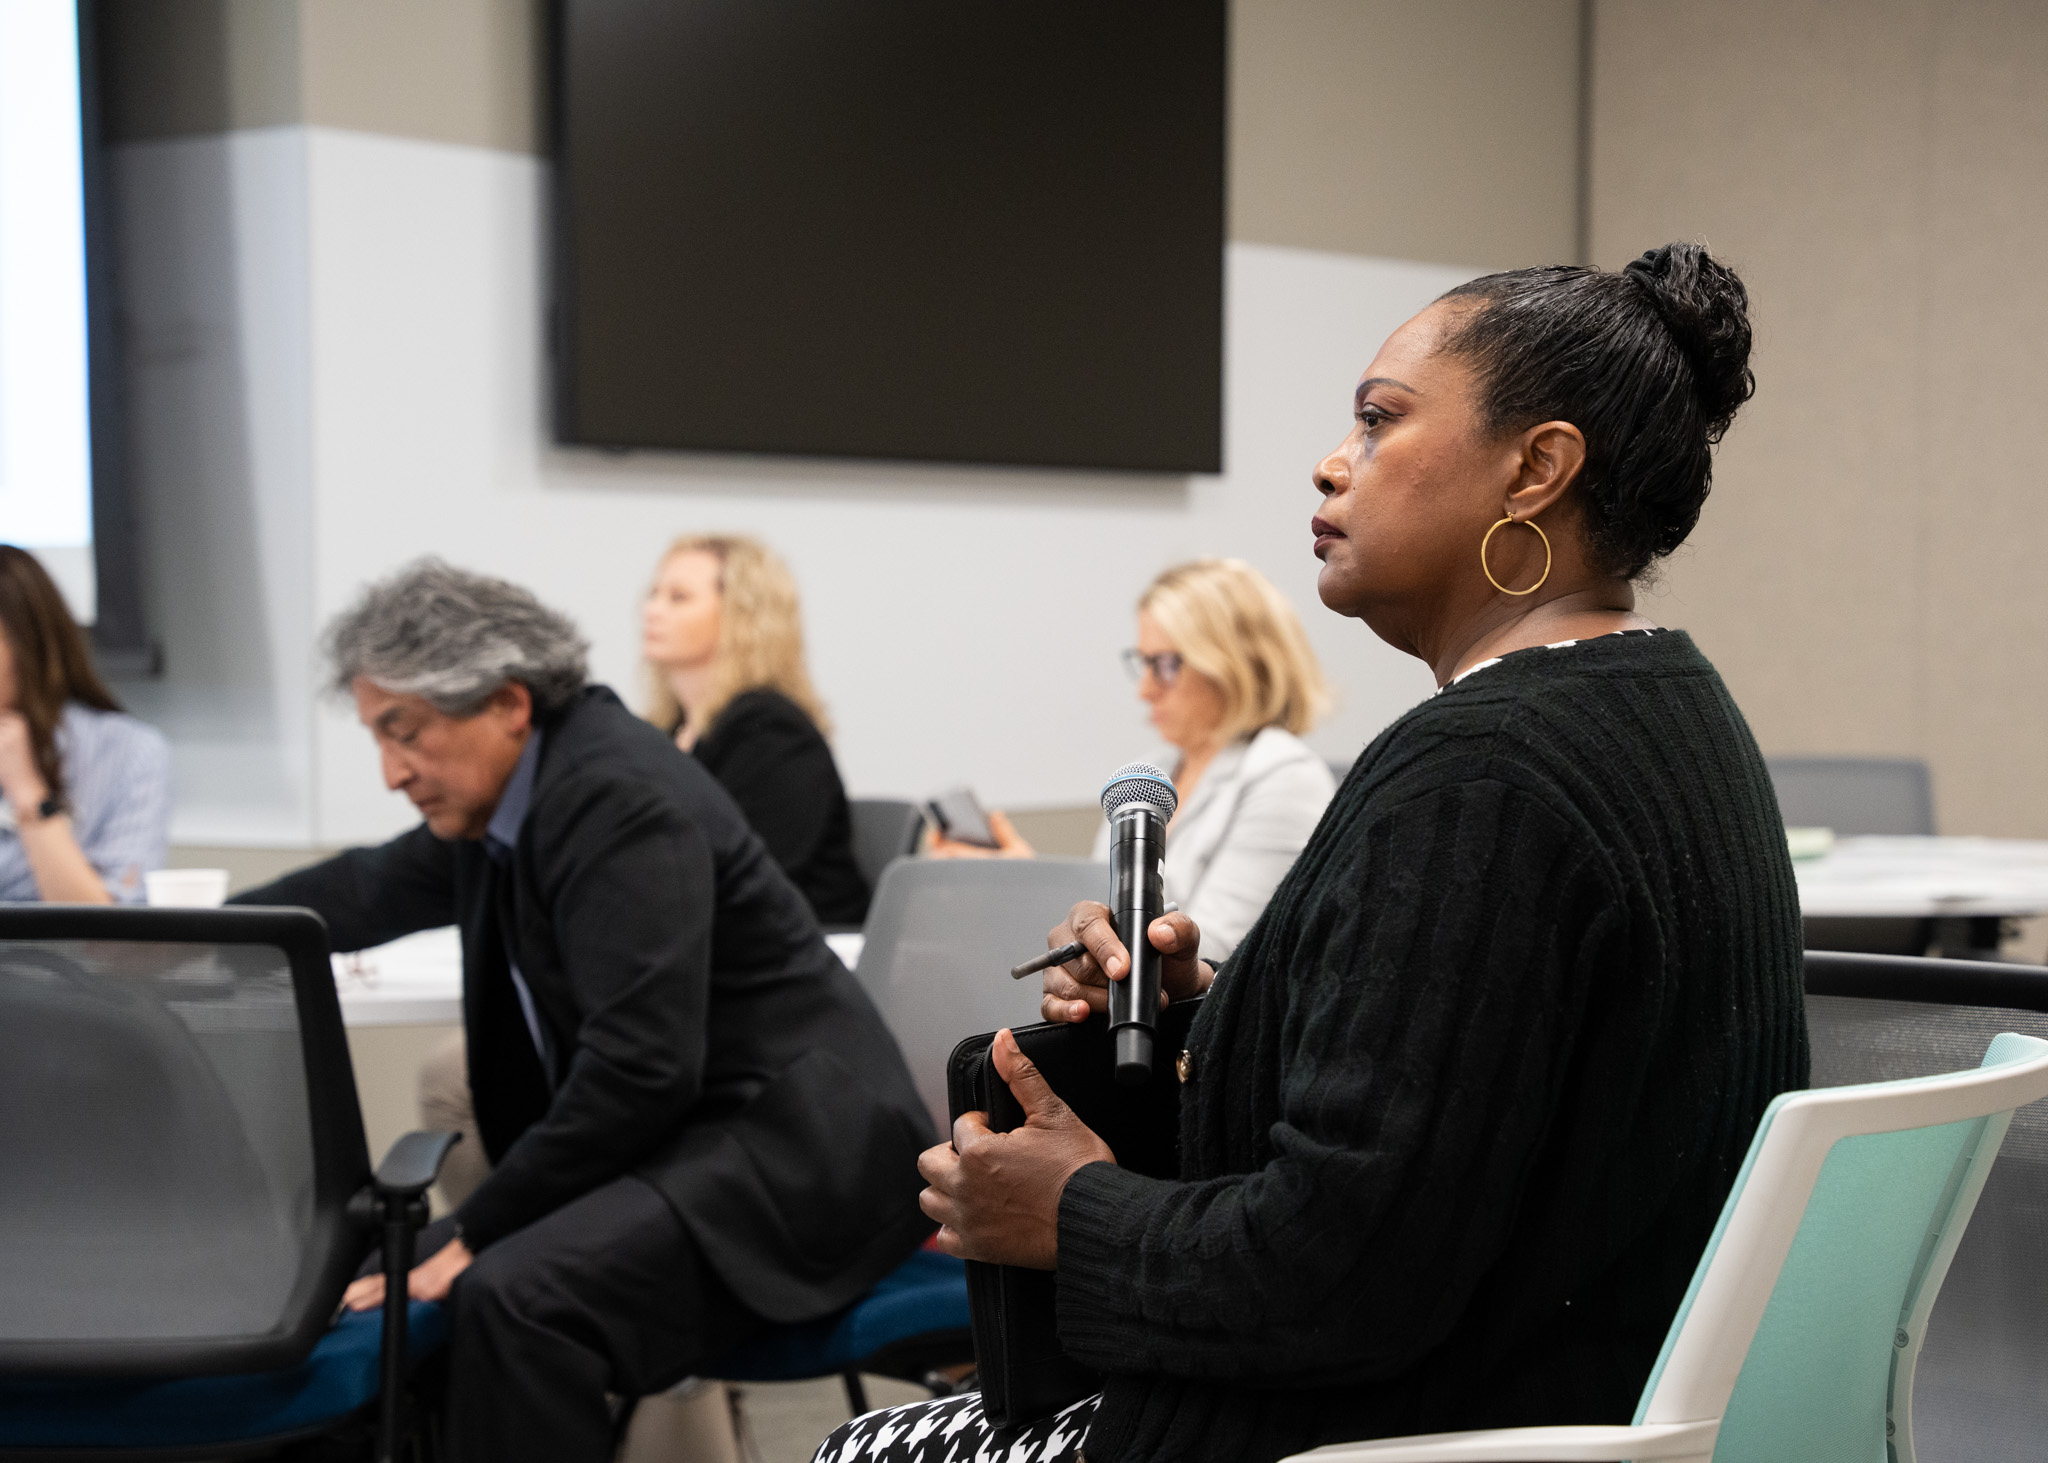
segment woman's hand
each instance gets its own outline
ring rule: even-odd
[[[78,843],[69,817],[61,812],[50,818],[41,817],[41,808],[51,791],[35,761],[31,735],[25,718],[18,711],[0,711],[0,790],[15,814],[18,834],[40,899],[48,902],[113,903],[112,895]]]
[[[455,1279],[472,1263],[474,1256],[462,1239],[455,1238],[415,1267],[409,1274],[407,1288],[410,1299],[422,1301],[439,1301],[446,1297]],[[385,1279],[380,1273],[361,1277],[352,1282],[344,1292],[343,1305],[351,1311],[362,1311],[381,1307],[385,1297]]]
[[[26,718],[16,710],[0,711],[0,792],[17,811],[33,818],[38,807],[49,795],[47,786],[35,761],[32,739]]]
[[[1118,935],[1108,907],[1085,900],[1072,908],[1067,920],[1048,934],[1048,949],[1077,942],[1087,947],[1086,955],[1044,972],[1041,1014],[1046,1021],[1082,1022],[1093,1012],[1107,1009],[1109,981],[1125,979],[1130,969],[1129,954]],[[1146,935],[1161,955],[1161,1004],[1206,993],[1214,977],[1214,969],[1197,958],[1200,941],[1199,929],[1187,915],[1175,911],[1152,922]]]
[[[1115,1162],[1113,1151],[1054,1094],[1037,1068],[1024,1056],[1009,1029],[998,1032],[990,1056],[1026,1114],[1025,1125],[1004,1134],[990,1131],[985,1113],[969,1112],[954,1123],[952,1143],[934,1146],[919,1157],[919,1171],[930,1186],[920,1194],[920,1208],[942,1225],[935,1240],[941,1250],[962,1258],[1047,1270],[1056,1268],[1058,1211],[1065,1184],[1075,1171],[1095,1161]]]
[[[935,830],[930,833],[925,856],[939,858],[1035,858],[1035,849],[1019,834],[1003,812],[992,809],[988,814],[989,829],[999,845],[994,849],[948,838]]]

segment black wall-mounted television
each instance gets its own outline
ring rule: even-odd
[[[554,415],[558,440],[573,444],[1185,472],[1221,469],[1226,14],[1222,0],[555,0],[552,17]]]

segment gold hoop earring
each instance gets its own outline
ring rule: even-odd
[[[1490,541],[1499,528],[1518,521],[1510,514],[1493,524],[1482,540],[1480,555],[1482,570],[1495,589],[1504,594],[1519,597],[1535,593],[1546,582],[1552,566],[1552,552],[1547,536],[1533,520],[1520,521],[1537,532],[1545,551],[1545,563],[1543,571],[1536,583],[1526,589],[1518,590],[1509,589],[1494,578],[1487,561],[1487,553]]]

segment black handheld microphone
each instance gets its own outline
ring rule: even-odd
[[[1151,764],[1135,763],[1119,768],[1104,787],[1100,800],[1111,825],[1112,894],[1110,908],[1118,935],[1131,957],[1131,968],[1123,980],[1110,982],[1108,1012],[1115,1045],[1116,1079],[1120,1085],[1138,1086],[1150,1078],[1161,981],[1160,955],[1147,938],[1150,924],[1166,912],[1161,873],[1167,825],[1177,806],[1177,794],[1167,774]]]

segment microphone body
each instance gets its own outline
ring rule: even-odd
[[[1108,1015],[1115,1046],[1116,1078],[1121,1085],[1140,1085],[1151,1077],[1161,984],[1161,957],[1148,938],[1149,925],[1166,912],[1162,873],[1166,826],[1178,801],[1167,775],[1145,763],[1120,769],[1103,791],[1103,805],[1111,820],[1112,917],[1119,936],[1131,958],[1131,968],[1122,980],[1109,983]]]

